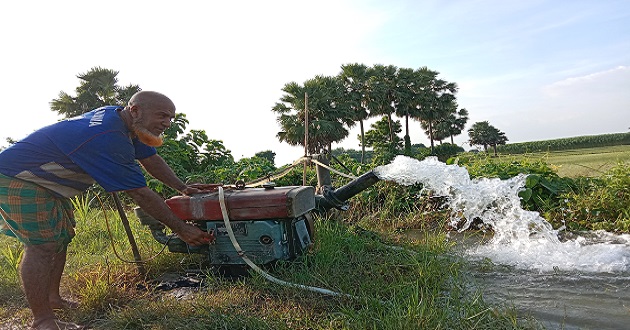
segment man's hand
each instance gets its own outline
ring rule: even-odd
[[[187,187],[179,192],[183,194],[184,195],[190,195],[203,193],[204,191],[198,188],[196,188],[191,186],[187,186]]]
[[[186,186],[186,188],[180,191],[182,194],[187,195],[199,194],[204,193],[208,193],[216,191],[221,184],[191,184]]]
[[[168,227],[189,245],[196,246],[212,243],[215,239],[214,235],[206,232],[198,228],[183,221],[176,216],[159,195],[147,187],[140,188],[126,191],[144,211]]]
[[[211,243],[215,241],[215,236],[211,233],[206,232],[192,225],[185,225],[178,231],[176,233],[179,237],[181,239],[191,246],[198,246]]]

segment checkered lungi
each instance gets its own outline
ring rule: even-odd
[[[71,199],[57,196],[45,188],[32,183],[0,174],[0,232],[16,238],[26,245],[33,245],[56,242],[61,245],[67,245],[75,235],[75,223]]]

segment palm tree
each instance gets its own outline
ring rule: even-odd
[[[465,109],[461,109],[458,111],[456,111],[457,103],[452,103],[452,111],[448,111],[446,116],[440,120],[435,123],[433,133],[434,139],[441,142],[443,140],[450,137],[451,144],[454,144],[454,136],[461,134],[467,122],[468,118],[468,111]],[[423,129],[427,129],[425,122],[422,123]],[[426,135],[429,135],[428,131]]]
[[[398,117],[404,117],[405,121],[404,149],[408,154],[411,150],[411,144],[409,130],[409,119],[410,115],[414,115],[417,108],[415,102],[417,92],[417,81],[415,78],[414,70],[409,68],[400,68],[397,73],[396,78],[396,87],[394,96],[395,108],[395,112]]]
[[[409,127],[409,118],[420,118],[421,99],[431,82],[438,73],[425,67],[416,70],[405,68],[398,69],[397,80],[396,99],[396,115],[405,118],[405,150],[410,153],[411,145]]]
[[[466,124],[468,120],[468,112],[465,108],[461,108],[453,117],[449,117],[448,124],[449,122],[449,127],[448,132],[450,136],[451,140],[451,144],[454,144],[454,136],[461,134],[464,129]]]
[[[488,121],[474,123],[468,131],[470,145],[481,145],[484,147],[484,151],[487,152],[488,146],[493,146],[494,150],[494,155],[497,156],[497,145],[501,145],[506,143],[508,139],[505,135],[505,133],[490,125]]]
[[[67,118],[74,117],[83,113],[102,106],[111,105],[125,105],[134,93],[140,91],[140,86],[131,84],[122,88],[117,85],[118,81],[117,76],[119,72],[114,70],[97,67],[94,67],[85,73],[76,75],[81,81],[80,85],[75,89],[76,96],[72,96],[65,92],[61,91],[58,98],[52,100],[50,103],[51,110],[57,112]]]
[[[431,83],[424,90],[420,98],[420,103],[418,119],[423,122],[429,135],[431,152],[433,153],[435,139],[433,135],[434,131],[433,124],[447,116],[451,107],[453,102],[456,100],[455,95],[458,89],[456,83],[451,83],[441,79],[432,79]]]
[[[368,83],[368,107],[370,110],[370,116],[385,116],[388,118],[389,130],[390,134],[389,135],[390,142],[394,142],[394,131],[392,121],[392,114],[395,113],[395,105],[396,79],[397,67],[392,65],[384,66],[386,65],[376,64],[370,70],[370,77]]]
[[[360,128],[360,144],[362,149],[361,158],[361,163],[364,163],[365,157],[365,146],[364,141],[365,137],[364,122],[369,116],[367,95],[368,91],[369,72],[367,65],[356,63],[351,64],[345,64],[341,66],[342,71],[339,76],[345,88],[345,98],[355,115],[354,120],[359,122]]]
[[[350,106],[343,98],[343,86],[340,80],[335,77],[323,76],[316,76],[315,78],[307,80],[303,86],[293,82],[286,84],[282,90],[287,94],[282,96],[281,101],[276,103],[272,110],[280,114],[277,120],[283,130],[277,133],[278,139],[291,145],[304,145],[305,125],[304,121],[306,100],[305,95],[308,94],[308,141],[307,152],[311,154],[319,153],[325,150],[330,151],[332,143],[339,142],[348,136],[349,132],[346,128],[354,125],[354,115]]]

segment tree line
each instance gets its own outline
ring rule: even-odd
[[[340,142],[349,135],[349,130],[358,124],[360,128],[359,144],[364,157],[366,147],[370,147],[394,150],[403,149],[408,152],[411,148],[409,119],[420,121],[420,127],[429,138],[432,151],[435,141],[441,141],[461,134],[468,119],[468,110],[458,108],[456,94],[458,90],[457,84],[440,78],[438,72],[425,67],[414,69],[379,64],[371,66],[359,63],[343,64],[339,73],[335,76],[327,76],[319,75],[307,80],[302,84],[295,82],[288,82],[282,89],[284,94],[271,110],[277,113],[281,131],[277,133],[278,140],[304,148],[306,127],[305,122],[308,122],[308,145],[306,149],[310,153],[330,152],[332,143]],[[387,134],[384,139],[371,139],[366,133],[364,126],[366,120],[374,117],[382,117],[382,122],[378,122],[376,126],[386,125]],[[395,115],[405,119],[404,140],[400,141],[396,136],[399,124],[391,117]],[[308,111],[308,118],[304,115]]]
[[[282,89],[284,94],[271,110],[278,114],[277,120],[281,128],[276,137],[282,142],[304,146],[305,140],[305,113],[308,112],[308,153],[313,154],[331,150],[332,144],[344,140],[349,134],[349,129],[358,124],[361,130],[358,140],[361,147],[361,163],[365,160],[366,147],[371,148],[376,155],[412,154],[419,149],[417,144],[412,144],[409,137],[410,119],[420,123],[420,127],[430,140],[430,153],[434,154],[435,142],[450,139],[452,145],[454,136],[461,134],[468,120],[468,110],[458,108],[456,96],[458,85],[440,78],[438,72],[424,67],[417,69],[401,68],[391,65],[379,65],[369,66],[359,63],[343,64],[338,75],[332,76],[319,75],[300,84],[296,82],[287,83]],[[95,66],[86,72],[77,75],[81,82],[72,95],[63,91],[50,102],[50,108],[67,119],[104,105],[125,105],[132,95],[142,89],[136,84],[120,86],[117,79],[118,71]],[[165,146],[161,152],[182,158],[182,155],[188,155],[188,159],[178,159],[178,164],[188,164],[188,172],[192,174],[194,167],[201,168],[212,162],[220,164],[233,159],[231,153],[223,145],[222,141],[209,139],[203,130],[186,130],[187,121],[184,113],[179,113],[172,127],[165,134]],[[469,131],[471,145],[495,146],[508,140],[503,133],[485,122],[474,124]],[[363,122],[372,117],[382,117],[366,131]],[[394,115],[405,120],[403,140],[397,135],[403,130],[400,122],[393,119]],[[268,150],[259,153],[273,163],[275,154]],[[189,148],[184,153],[174,146]]]
[[[359,63],[343,64],[339,73],[335,76],[327,76],[319,75],[307,80],[302,84],[295,82],[288,82],[282,89],[284,95],[271,109],[278,114],[277,120],[281,127],[281,131],[277,133],[278,139],[291,145],[302,146],[311,154],[325,151],[332,152],[332,143],[343,141],[349,134],[349,130],[358,124],[360,129],[359,142],[361,149],[361,163],[365,158],[365,147],[372,147],[375,154],[409,154],[413,151],[410,139],[410,119],[420,123],[420,128],[430,140],[430,154],[434,154],[435,142],[450,139],[452,145],[455,136],[461,134],[468,120],[468,111],[464,108],[459,108],[456,96],[458,89],[457,84],[440,78],[438,72],[425,67],[414,69],[378,64],[371,66]],[[481,145],[486,152],[489,146],[496,147],[507,142],[506,135],[485,121],[474,124],[468,132],[470,145]],[[363,122],[372,117],[382,117],[381,120],[371,125],[371,130],[366,132]],[[404,138],[400,139],[396,134],[402,132],[402,125],[391,117],[404,118]]]

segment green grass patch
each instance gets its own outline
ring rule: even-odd
[[[630,145],[614,146],[576,149],[538,153],[532,153],[520,155],[501,155],[499,158],[539,160],[543,161],[556,169],[558,175],[566,177],[594,177],[599,176],[611,169],[619,162],[630,162]]]

